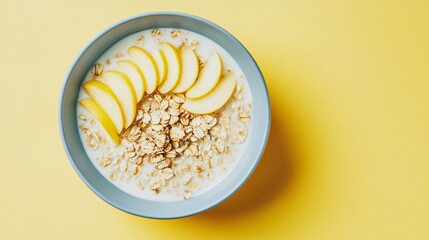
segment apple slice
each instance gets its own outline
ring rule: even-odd
[[[181,93],[186,91],[192,87],[192,86],[195,82],[198,76],[199,70],[198,58],[194,52],[190,47],[186,46],[183,46],[179,48],[179,49],[182,66],[182,68],[180,80],[173,92],[177,93]]]
[[[134,120],[136,113],[136,96],[131,82],[125,74],[119,71],[113,70],[103,71],[102,78],[106,84],[113,92],[118,100],[120,106],[124,117],[124,127],[128,128]]]
[[[196,99],[204,96],[210,92],[216,86],[219,81],[221,74],[222,70],[222,66],[221,59],[216,51],[209,59],[206,63],[203,69],[202,69],[196,82],[186,93],[186,97],[192,99]]]
[[[169,92],[173,90],[176,86],[178,84],[181,73],[181,63],[179,55],[177,50],[174,46],[169,43],[165,42],[161,43],[161,48],[166,58],[167,62],[168,69],[166,78],[164,82],[160,85],[158,89],[160,93],[164,94]]]
[[[136,94],[136,101],[138,102],[143,98],[145,87],[144,79],[142,74],[139,68],[133,61],[129,60],[122,60],[117,62],[120,71],[121,71],[126,75],[127,75],[132,84]]]
[[[236,78],[234,74],[229,74],[221,79],[218,85],[208,94],[203,97],[196,99],[191,99],[187,98],[182,106],[186,110],[193,113],[198,114],[206,114],[214,112],[218,110],[225,105],[231,96],[235,88],[236,84]]]
[[[156,90],[158,83],[158,77],[159,79],[158,73],[157,66],[155,61],[151,54],[142,48],[137,46],[133,46],[128,49],[128,54],[137,65],[141,71],[143,75],[145,82],[146,92],[150,94],[154,92]]]
[[[167,62],[166,58],[164,54],[161,50],[157,50],[153,52],[152,55],[157,65],[158,72],[159,76],[158,81],[159,79],[158,86],[162,84],[165,81],[167,74],[168,69]]]
[[[124,121],[122,112],[118,101],[115,95],[109,87],[103,83],[99,81],[93,80],[83,83],[83,87],[85,90],[104,111],[108,116],[113,123],[115,127],[117,133],[121,132],[124,126]]]
[[[109,117],[103,109],[93,100],[88,98],[89,99],[84,99],[80,101],[80,104],[88,110],[99,122],[103,127],[109,136],[115,146],[119,144],[120,143],[120,139],[118,133],[117,135],[116,129],[113,123]]]

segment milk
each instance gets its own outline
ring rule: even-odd
[[[178,48],[182,43],[182,39],[186,37],[188,43],[196,41],[200,44],[195,52],[205,60],[207,60],[215,50],[222,59],[223,65],[223,74],[230,70],[237,76],[237,86],[243,86],[242,98],[242,104],[251,103],[252,97],[245,76],[235,60],[219,45],[213,41],[197,33],[186,30],[180,29],[180,36],[174,39],[170,33],[172,29],[164,28],[159,30],[163,33],[155,39],[151,34],[151,30],[142,31],[128,36],[119,41],[102,54],[96,62],[103,65],[104,70],[118,70],[116,63],[118,60],[129,59],[127,55],[127,51],[130,46],[136,45],[136,40],[143,36],[144,40],[138,44],[148,51],[152,52],[159,47],[156,41],[160,42],[164,41],[169,42]],[[97,160],[105,152],[113,146],[108,143],[100,144],[97,150],[89,147],[86,134],[80,130],[79,133],[85,150],[89,158],[99,172],[113,184],[121,190],[136,197],[148,200],[165,202],[172,201],[180,201],[184,199],[181,194],[176,195],[171,192],[162,191],[157,194],[150,190],[148,186],[141,189],[138,183],[139,179],[133,176],[128,179],[117,179],[113,180],[109,178],[112,171],[109,167],[103,168]],[[231,145],[231,150],[232,160],[224,161],[220,165],[214,164],[212,171],[214,176],[210,179],[201,179],[197,177],[193,177],[192,181],[200,186],[198,190],[193,191],[192,196],[197,196],[205,192],[209,191],[227,176],[235,166],[242,156],[247,146],[247,139],[244,143]],[[92,130],[96,131],[107,137],[107,135],[100,124],[96,121],[91,124],[79,118],[80,114],[90,118],[94,118],[89,112],[78,103],[77,106],[77,118],[79,126],[83,124],[90,125]],[[154,169],[152,164],[146,163],[141,169],[140,176],[146,176]],[[113,159],[118,156],[114,156],[125,146],[120,145],[115,149],[110,150]],[[78,97],[79,100],[89,97],[85,91],[81,87]],[[83,81],[87,81],[92,79],[92,74],[90,70]],[[179,193],[184,190],[185,186],[178,182]],[[213,154],[213,162],[219,161],[219,157]],[[231,102],[229,102],[223,109],[231,108]],[[251,120],[247,125],[247,130],[251,130]],[[185,157],[181,157],[179,161],[188,161]],[[119,54],[125,55],[119,59],[115,57]],[[111,64],[105,64],[108,59]],[[146,94],[142,100],[145,101]]]

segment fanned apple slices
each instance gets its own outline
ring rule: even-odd
[[[113,123],[109,117],[101,107],[93,100],[89,98],[90,99],[84,99],[80,101],[80,104],[88,110],[99,122],[103,127],[109,136],[114,145],[118,145],[120,143],[120,139],[118,133],[117,135],[116,129]]]
[[[179,83],[177,85],[172,92],[177,93],[181,93],[185,92],[190,89],[195,82],[198,76],[199,70],[199,65],[197,56],[191,48],[187,46],[181,46],[179,49],[181,64],[182,62],[182,69]]]
[[[124,117],[125,128],[128,128],[134,120],[136,113],[136,103],[137,105],[135,91],[129,78],[122,72],[113,70],[109,70],[102,73],[102,79],[106,84],[113,92],[118,100],[120,106]]]
[[[209,59],[201,71],[197,80],[195,84],[186,93],[186,97],[192,99],[196,99],[202,97],[207,94],[215,88],[220,78],[222,71],[222,63],[220,57],[216,51]]]
[[[218,110],[224,106],[227,102],[231,96],[235,88],[236,84],[236,78],[234,74],[229,74],[220,80],[218,85],[208,94],[201,98],[195,99],[186,98],[185,103],[181,106],[188,111],[197,114],[206,114],[214,112]]]
[[[158,81],[158,85],[162,85],[164,82],[167,76],[168,67],[167,62],[165,55],[161,50],[158,49],[152,53],[153,57],[156,63],[159,75]]]
[[[113,123],[115,127],[117,133],[120,133],[124,127],[124,120],[122,111],[116,96],[110,88],[106,85],[99,81],[91,80],[83,84],[84,89],[105,112],[109,117]]]
[[[100,76],[99,80],[91,80],[84,83],[83,87],[91,98],[80,101],[81,105],[94,115],[105,129],[115,146],[120,142],[119,134],[131,125],[136,115],[136,107],[138,102],[144,99],[144,93],[152,94],[157,90],[162,94],[173,93],[184,93],[186,98],[182,107],[187,111],[197,114],[208,114],[219,110],[227,103],[235,88],[237,79],[232,72],[222,77],[222,62],[218,53],[214,52],[205,64],[204,68],[200,71],[197,55],[190,47],[183,45],[178,49],[170,43],[164,42],[159,44],[160,48],[150,53],[146,50],[138,46],[131,46],[128,50],[129,59],[121,60],[116,63],[119,70],[112,70],[104,71]]]
[[[117,62],[117,64],[121,72],[123,72],[128,77],[132,84],[136,95],[136,101],[139,102],[143,97],[146,87],[145,88],[146,83],[145,83],[143,75],[140,69],[133,61],[129,60],[122,60]]]
[[[162,51],[164,54],[166,59],[167,65],[167,73],[166,78],[162,85],[160,85],[158,89],[160,93],[164,94],[169,92],[173,90],[179,82],[182,69],[180,58],[177,50],[173,45],[169,43],[164,42],[162,43],[161,44]]]
[[[158,81],[159,76],[158,73],[157,64],[155,60],[151,54],[144,49],[140,47],[136,46],[133,46],[128,49],[128,54],[131,58],[137,65],[140,69],[142,73],[145,80],[146,88],[146,92],[149,94],[153,93],[156,89],[158,85],[159,79]]]

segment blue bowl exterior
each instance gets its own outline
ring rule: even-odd
[[[80,177],[90,189],[106,202],[119,209],[132,214],[149,218],[164,219],[179,218],[189,216],[208,210],[225,200],[240,188],[256,168],[266,146],[270,129],[270,106],[268,93],[263,76],[253,58],[241,43],[224,29],[209,21],[198,17],[182,13],[170,12],[155,12],[131,17],[109,27],[85,47],[75,60],[65,78],[60,96],[59,109],[59,121],[60,133],[65,150],[72,165]],[[157,202],[140,199],[126,193],[116,187],[99,173],[86,154],[79,136],[76,115],[77,96],[82,82],[86,74],[102,53],[119,40],[129,35],[142,30],[163,27],[187,29],[206,36],[225,48],[239,64],[248,80],[253,100],[252,126],[249,132],[249,142],[244,154],[230,174],[219,184],[209,191],[203,194],[185,201],[173,202]]]

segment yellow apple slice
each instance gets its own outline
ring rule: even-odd
[[[181,93],[186,91],[192,87],[192,86],[195,82],[198,76],[199,70],[198,58],[194,52],[190,47],[186,46],[183,46],[179,48],[179,49],[182,66],[182,68],[180,80],[178,84],[173,91],[173,92],[177,93]]]
[[[115,95],[109,87],[105,84],[99,81],[91,80],[83,84],[83,87],[85,90],[92,98],[104,111],[107,114],[114,125],[117,133],[121,132],[124,126],[124,121],[122,112],[118,101]]]
[[[119,71],[113,70],[103,71],[102,78],[106,84],[113,92],[118,100],[120,106],[124,117],[124,127],[128,128],[134,120],[136,113],[136,96],[131,82],[125,74]]]
[[[139,102],[143,97],[145,89],[145,85],[143,76],[139,68],[133,61],[129,60],[122,60],[117,62],[120,71],[121,71],[126,75],[127,75],[132,84],[136,94],[136,101]]]
[[[161,48],[166,58],[167,62],[168,69],[166,78],[164,82],[158,88],[159,92],[164,94],[169,92],[173,90],[176,86],[178,84],[181,73],[181,63],[179,55],[177,50],[174,46],[169,43],[164,42],[162,43],[161,44]]]
[[[208,94],[203,97],[196,99],[191,99],[187,98],[182,106],[186,110],[193,113],[198,114],[206,114],[214,112],[218,110],[224,106],[227,102],[231,96],[235,88],[236,84],[236,78],[234,74],[229,74],[220,80],[217,86]]]
[[[154,92],[156,90],[158,83],[158,77],[159,79],[158,73],[157,66],[155,61],[151,54],[142,48],[137,46],[133,46],[128,49],[128,54],[131,58],[137,65],[141,71],[143,75],[145,82],[146,92],[150,94]]]
[[[109,136],[112,141],[113,145],[118,145],[120,143],[120,139],[118,133],[117,135],[116,129],[113,123],[109,117],[104,111],[94,100],[90,99],[84,99],[80,101],[80,104],[88,110],[99,122],[103,127]]]
[[[186,92],[186,97],[192,99],[196,99],[204,96],[210,92],[216,86],[219,81],[221,74],[222,70],[222,66],[221,59],[216,51],[209,59],[206,63],[204,67],[201,71],[195,84]]]
[[[159,79],[158,86],[162,84],[165,81],[167,74],[168,69],[167,62],[166,58],[164,54],[161,50],[157,50],[153,52],[152,55],[157,65],[158,72],[159,76],[158,81]]]

